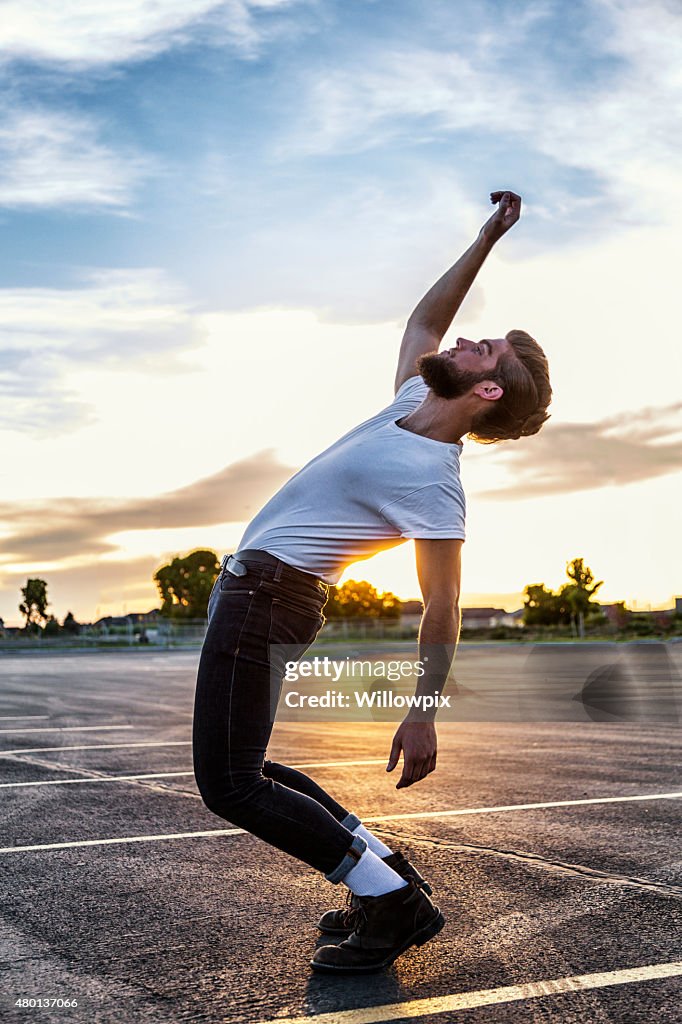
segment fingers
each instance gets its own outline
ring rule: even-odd
[[[514,202],[521,202],[521,196],[509,190],[504,190],[502,191],[495,191],[490,194],[491,204],[499,204],[504,198],[505,203]]]
[[[405,788],[411,786],[415,782],[419,780],[413,777],[409,770],[407,766],[404,766],[402,775],[397,784],[395,789]]]
[[[397,789],[404,788],[420,781],[433,771],[435,770],[436,762],[436,754],[419,761],[408,761],[404,763],[402,775],[396,786]]]
[[[401,741],[396,735],[393,740],[386,769],[387,773],[393,771],[398,762],[402,747]],[[404,768],[403,773],[404,775]]]

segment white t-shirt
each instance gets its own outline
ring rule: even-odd
[[[356,427],[310,461],[273,496],[249,524],[238,547],[265,550],[293,566],[335,584],[347,565],[413,538],[465,538],[465,497],[460,481],[459,460],[462,444],[441,442],[403,429],[395,423],[419,407],[429,390],[419,375],[406,380],[389,406]]]

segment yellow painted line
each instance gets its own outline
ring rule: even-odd
[[[258,1024],[376,1024],[389,1021],[463,1011],[478,1007],[496,1005],[569,993],[682,976],[682,960],[612,971],[572,976],[471,992],[460,992],[447,995],[348,1010],[340,1010],[313,1015],[274,1018],[262,1020]]]

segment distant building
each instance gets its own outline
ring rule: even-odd
[[[25,632],[23,627],[12,627],[3,625],[0,629],[0,636],[7,638],[16,638],[21,636]]]
[[[423,613],[423,604],[422,600],[413,599],[401,602],[400,615],[400,626],[403,628],[413,627],[417,629],[421,621]]]
[[[162,620],[158,608],[145,613],[131,613],[119,616],[104,616],[92,624],[93,629],[105,634],[113,631],[118,634],[123,630],[137,634],[141,632],[149,632],[150,628],[156,628]]]
[[[152,625],[157,625],[159,621],[162,617],[159,609],[152,609],[151,611],[144,613],[131,613],[125,617],[135,625],[143,625],[147,626]]]
[[[523,608],[508,613],[504,609],[489,607],[477,608],[477,607],[461,609],[462,621],[462,630],[494,628],[500,626],[523,628]],[[423,614],[423,603],[417,599],[402,602],[400,622],[402,626],[419,625]]]
[[[524,628],[524,622],[523,618],[524,614],[524,607],[511,612],[505,612],[498,625],[520,628]]]
[[[522,615],[522,610],[519,612],[507,613],[504,609],[489,607],[462,608],[462,630],[494,628],[498,626],[515,626],[522,625],[522,619],[518,618]]]
[[[610,604],[599,604],[600,610],[606,617],[611,625],[620,628],[624,623],[624,619],[628,619],[630,612],[620,603],[612,603]]]
[[[623,603],[603,604],[599,605],[600,610],[607,618],[610,624],[619,628],[623,627],[628,621],[645,621],[649,619],[665,627],[675,615],[682,615],[682,598],[674,597],[674,607],[667,609],[649,610],[625,608]]]

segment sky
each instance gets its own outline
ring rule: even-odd
[[[80,621],[159,606],[152,573],[171,556],[202,547],[233,551],[249,519],[293,472],[347,430],[391,402],[397,354],[407,318],[422,295],[468,246],[491,211],[489,192],[511,187],[525,198],[522,220],[491,254],[453,326],[451,337],[499,337],[512,327],[530,331],[548,355],[554,391],[550,420],[537,436],[490,447],[465,441],[461,462],[468,507],[461,604],[519,608],[526,583],[562,584],[568,560],[580,555],[604,583],[598,597],[636,607],[669,607],[682,589],[679,543],[682,424],[679,293],[682,76],[682,8],[673,0],[580,0],[569,6],[554,0],[346,0],[63,0],[2,0],[0,41],[0,618],[18,626],[19,588],[30,575],[47,579],[52,612],[61,620],[70,609]],[[408,599],[419,595],[411,541],[345,571]]]

